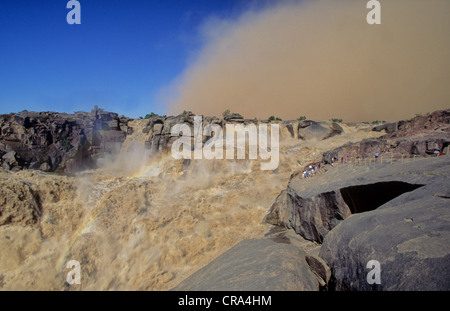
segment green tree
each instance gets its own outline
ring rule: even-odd
[[[269,121],[273,121],[277,120],[278,121],[282,121],[282,119],[278,117],[276,117],[272,115],[272,117],[271,115],[268,119]]]
[[[159,116],[159,115],[153,112],[149,113],[151,114],[146,114],[145,119],[148,119],[155,116]]]

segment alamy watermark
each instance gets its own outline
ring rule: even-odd
[[[71,269],[68,273],[66,277],[66,280],[69,285],[72,285],[77,284],[77,285],[81,284],[81,267],[79,261],[75,260],[71,260],[67,263],[66,267],[67,269]]]
[[[366,8],[371,9],[368,13],[366,17],[367,23],[371,25],[376,24],[381,24],[381,5],[379,1],[375,0],[371,0],[367,2]],[[69,0],[66,6],[67,9],[71,9],[67,14],[66,19],[68,24],[72,25],[73,24],[81,24],[81,6],[79,1],[75,0]]]
[[[67,14],[66,19],[67,23],[71,25],[74,24],[81,24],[81,6],[79,2],[80,1],[73,0],[69,0],[66,6],[67,9],[71,9]]]
[[[367,275],[366,279],[368,284],[372,285],[375,284],[381,284],[381,266],[379,261],[375,260],[371,260],[367,263],[366,268],[368,269],[372,269]]]
[[[366,6],[367,9],[371,9],[368,13],[366,17],[367,23],[371,25],[376,24],[381,24],[381,5],[379,1],[375,0],[369,0]]]
[[[279,161],[279,124],[270,124],[270,146],[268,141],[269,136],[267,124],[260,124],[257,126],[251,123],[246,125],[238,124],[225,124],[225,134],[220,124],[208,124],[203,128],[202,116],[194,116],[193,136],[190,125],[184,123],[176,124],[171,129],[171,135],[178,137],[173,143],[171,149],[172,157],[176,159],[224,159],[224,152],[226,159],[246,159],[248,145],[248,159],[255,160],[259,157],[262,160],[269,160],[266,162],[261,162],[260,166],[261,170],[274,170],[278,167]],[[203,144],[203,136],[212,137]],[[235,152],[235,145],[238,150]]]

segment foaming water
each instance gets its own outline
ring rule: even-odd
[[[20,223],[0,226],[0,287],[5,290],[168,290],[240,241],[251,238],[262,237],[269,228],[261,221],[276,197],[286,185],[292,172],[308,162],[318,158],[323,151],[351,140],[359,140],[372,133],[356,132],[321,142],[304,142],[293,139],[284,139],[280,147],[280,166],[274,171],[260,171],[260,160],[174,160],[170,153],[153,155],[142,146],[144,138],[131,135],[134,144],[127,142],[127,146],[118,155],[106,157],[99,163],[99,168],[82,172],[73,177],[56,176],[39,172],[25,171],[18,173],[0,173],[8,184],[20,186],[26,184],[39,193],[42,215],[36,224]],[[65,267],[70,260],[79,260],[81,271],[81,285],[69,285],[66,281],[67,273],[71,270]]]

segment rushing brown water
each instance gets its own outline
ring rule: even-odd
[[[170,154],[149,155],[143,146],[146,136],[141,132],[146,120],[135,120],[133,125],[136,134],[129,135],[120,154],[100,161],[98,169],[82,172],[74,177],[52,175],[36,171],[7,172],[2,170],[0,176],[2,204],[16,215],[0,227],[0,290],[168,290],[240,241],[263,236],[270,227],[261,222],[266,212],[282,189],[286,187],[290,175],[311,161],[320,159],[322,152],[350,141],[355,141],[380,134],[347,126],[344,134],[327,140],[306,142],[291,138],[287,131],[281,131],[280,158],[278,169],[271,171],[261,171],[259,160],[193,160],[189,163],[173,159]],[[65,280],[70,269],[65,266],[71,260],[80,261],[81,285],[69,285]]]

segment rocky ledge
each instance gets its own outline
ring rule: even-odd
[[[293,174],[287,188],[277,198],[263,221],[275,225],[271,231],[278,231],[262,239],[241,242],[221,256],[179,284],[174,290],[375,290],[450,290],[450,197],[449,184],[450,162],[448,156],[424,158],[410,163],[379,163],[371,166],[337,165],[321,175],[307,179],[300,178],[300,174]],[[374,259],[379,263],[379,283],[368,282],[368,277],[373,268],[367,264]]]
[[[73,114],[50,112],[31,112],[25,111],[15,114],[0,115],[0,152],[1,166],[7,170],[18,170],[26,168],[48,171],[59,171],[69,173],[76,170],[93,167],[95,158],[102,154],[119,148],[125,139],[126,135],[132,132],[132,128],[128,127],[129,118],[120,117],[115,113],[103,111],[102,109],[95,109],[90,112],[77,112]]]
[[[325,163],[330,163],[333,158],[339,159],[348,157],[352,159],[361,158],[373,158],[375,153],[383,154],[388,153],[390,158],[394,159],[403,157],[422,156],[430,155],[437,151],[447,153],[450,143],[450,109],[437,111],[424,115],[419,115],[409,120],[404,120],[392,123],[387,123],[373,127],[371,131],[385,132],[385,135],[375,139],[368,139],[354,143],[349,143],[333,150],[328,151],[323,154],[323,159]]]
[[[332,276],[329,287],[338,290],[450,290],[450,227],[449,182],[450,164],[448,156],[425,158],[407,163],[377,163],[371,166],[343,164],[328,169],[328,173],[304,180],[297,174],[293,175],[287,187],[277,198],[264,219],[268,223],[294,230],[298,234],[305,238],[322,244],[319,256],[325,260],[331,269]],[[366,279],[369,270],[365,266],[371,260],[377,260],[381,265],[381,284],[369,284]]]
[[[71,114],[52,112],[31,112],[25,111],[15,114],[0,115],[0,166],[6,170],[36,169],[49,172],[61,172],[70,173],[95,166],[95,160],[107,153],[119,151],[127,136],[134,133],[134,129],[130,125],[132,119],[96,108],[90,112],[78,112]],[[244,125],[274,122],[280,124],[281,138],[288,137],[304,140],[322,140],[343,133],[343,128],[336,123],[329,121],[316,122],[311,120],[277,121],[246,119],[234,113],[222,119],[212,116],[202,118],[203,127],[209,124],[217,124],[224,128],[226,123],[240,124]],[[187,124],[193,134],[194,118],[195,114],[188,110],[177,116],[161,116],[154,114],[148,118],[142,132],[146,137],[145,146],[153,152],[161,152],[170,151],[172,143],[179,137],[171,136],[171,128],[177,124]]]

